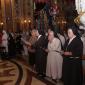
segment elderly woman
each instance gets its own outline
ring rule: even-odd
[[[68,36],[69,38],[66,43],[64,49],[64,56],[63,67],[63,71],[64,85],[82,85],[82,61],[81,57],[82,59],[83,49],[83,44],[79,36],[78,35],[78,34],[77,30],[75,26],[72,26],[68,28]]]
[[[61,45],[60,41],[56,36],[55,38],[55,33],[52,31],[50,31],[48,35],[48,41],[49,39],[48,46],[48,51],[47,62],[46,75],[48,77],[52,78],[53,81],[56,81],[57,78],[57,80],[61,79],[62,75],[62,65],[63,59],[60,53],[61,49]]]

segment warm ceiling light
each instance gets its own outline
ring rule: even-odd
[[[5,23],[1,22],[0,24],[3,25]]]
[[[27,23],[27,20],[24,20],[24,23]]]
[[[28,23],[31,23],[31,20],[28,20]]]

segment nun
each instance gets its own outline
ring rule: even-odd
[[[48,41],[48,46],[47,53],[48,51],[47,61],[46,74],[47,77],[52,78],[52,79],[54,82],[59,81],[62,77],[62,66],[63,60],[62,56],[60,52],[61,52],[61,42],[60,41],[56,36],[55,32],[53,30],[49,32],[48,37],[49,43]]]
[[[83,73],[82,70],[82,62],[83,48],[83,44],[80,37],[78,36],[78,32],[76,31],[78,31],[75,26],[70,26],[68,29],[68,38],[69,38],[65,44],[64,48],[64,52],[63,67],[63,75],[64,85],[82,85],[82,79],[83,81],[82,76],[83,76],[82,73]]]

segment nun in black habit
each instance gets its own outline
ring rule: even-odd
[[[77,30],[75,26],[72,26],[68,28],[68,38],[69,38],[66,43],[64,47],[64,54],[63,69],[63,75],[64,85],[82,85],[82,60],[83,48],[83,44],[79,36],[78,37],[78,33]]]

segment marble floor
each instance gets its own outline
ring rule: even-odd
[[[45,83],[39,80],[34,77],[33,76],[31,85],[47,85]]]
[[[36,72],[35,72],[31,69],[29,67],[28,63],[23,58],[19,56],[20,57],[18,57],[15,59],[10,59],[12,60],[7,59],[3,60],[0,59],[0,85],[63,85],[63,83],[61,82],[56,83],[54,82],[50,79],[46,77],[43,79],[36,76]]]
[[[26,68],[24,67],[22,63],[15,59],[11,59],[13,60],[0,60],[0,85],[31,85],[32,76],[32,72],[31,72]]]

